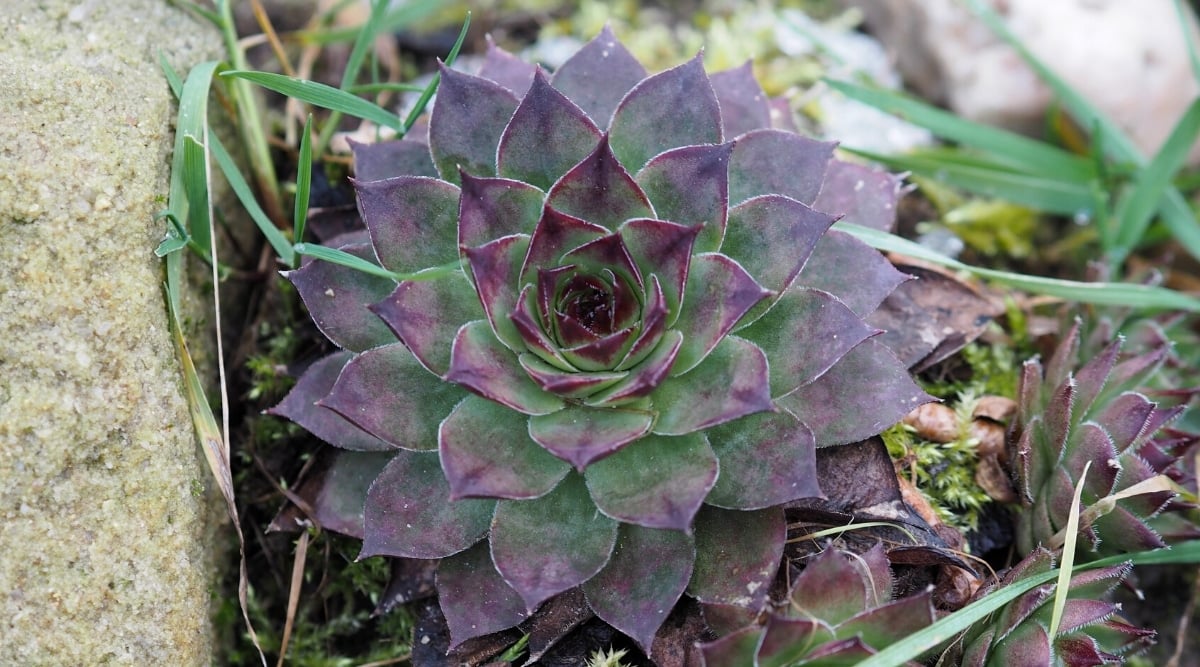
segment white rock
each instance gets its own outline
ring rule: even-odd
[[[1146,155],[1155,152],[1200,89],[1190,67],[1185,37],[1172,0],[988,0],[1026,46],[1062,78],[1122,126]],[[1045,112],[1052,99],[1050,91],[1015,53],[956,0],[842,0],[864,12],[868,29],[882,41],[911,87],[965,117],[1033,133],[1044,127]],[[1192,161],[1200,160],[1200,150],[1193,150]],[[1196,35],[1194,20],[1188,28]]]

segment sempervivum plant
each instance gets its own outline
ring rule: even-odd
[[[1121,339],[1111,343],[1075,372],[1080,341],[1079,324],[1075,324],[1045,367],[1036,359],[1026,362],[1020,379],[1018,411],[1010,433],[1015,449],[1015,474],[1025,511],[1020,514],[1016,539],[1021,553],[1030,553],[1037,545],[1060,546],[1068,520],[1075,487],[1083,480],[1080,534],[1087,539],[1076,557],[1082,560],[1161,547],[1166,545],[1154,525],[1157,516],[1175,496],[1162,470],[1171,464],[1171,444],[1157,438],[1177,439],[1163,428],[1179,415],[1183,407],[1161,407],[1138,390],[1160,366],[1166,351],[1162,346],[1121,361]],[[1144,456],[1153,453],[1153,463]],[[1176,503],[1170,509],[1185,509]]]
[[[1052,625],[1056,585],[1049,582],[1024,593],[982,622],[974,624],[949,647],[938,664],[983,667],[1014,665],[1063,665],[1067,667],[1081,667],[1104,664],[1123,663],[1125,657],[1138,653],[1153,643],[1155,635],[1153,631],[1132,626],[1118,617],[1119,605],[1102,599],[1128,575],[1131,566],[1127,563],[1084,571],[1073,575],[1068,585],[1067,597],[1057,628]],[[981,588],[975,598],[981,598],[999,587],[1018,584],[1022,580],[1048,572],[1054,568],[1054,557],[1049,551],[1039,548],[1010,570],[997,585]]]
[[[929,591],[893,601],[893,579],[888,559],[880,544],[860,555],[830,548],[812,557],[793,583],[786,600],[768,616],[764,624],[747,627],[701,647],[707,667],[740,667],[748,665],[837,665],[852,664],[932,623],[935,619]]]
[[[316,261],[290,274],[319,328],[343,351],[315,365],[277,410],[340,448],[394,453],[365,496],[362,554],[440,560],[436,584],[453,643],[516,625],[552,596],[580,586],[595,613],[648,649],[657,630],[684,591],[704,602],[761,609],[784,548],[785,524],[781,503],[818,494],[813,447],[848,443],[877,433],[927,398],[863,321],[903,278],[879,254],[844,233],[827,231],[836,217],[822,210],[848,211],[859,224],[889,225],[898,186],[895,177],[831,161],[832,146],[772,126],[772,105],[746,67],[708,77],[698,58],[652,77],[606,30],[551,75],[493,47],[478,77],[444,68],[426,137],[356,148],[358,204],[368,233],[345,240],[341,250],[382,266],[374,274]]]

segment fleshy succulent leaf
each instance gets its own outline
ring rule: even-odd
[[[426,369],[439,376],[448,372],[451,347],[447,344],[465,322],[481,319],[485,315],[477,299],[471,298],[469,284],[461,271],[452,271],[427,280],[409,280],[400,283],[390,295],[370,307],[390,328]]]
[[[643,410],[604,408],[591,408],[569,404],[565,409],[550,414],[534,416],[529,421],[529,435],[539,444],[558,457],[582,471],[586,466],[618,450],[649,432],[654,416]]]
[[[816,468],[815,438],[807,427],[787,411],[756,413],[705,431],[720,462],[720,476],[705,502],[718,507],[740,510],[760,509],[802,498],[823,496],[818,484]]]
[[[559,212],[586,220],[613,230],[623,221],[634,218],[654,217],[654,211],[646,195],[611,151],[609,135],[604,135],[595,145],[594,149],[560,178],[550,189],[546,204]]]
[[[533,354],[526,353],[519,356],[519,362],[529,376],[545,391],[567,398],[585,398],[616,383],[627,376],[628,372],[569,372],[547,363]]]
[[[617,544],[610,563],[598,574],[583,584],[583,590],[590,606],[598,616],[635,640],[645,651],[649,650],[657,631],[687,587],[695,558],[695,548],[691,537],[679,531],[652,529],[630,524],[621,524]]]
[[[359,181],[365,182],[400,176],[421,176],[434,177],[438,175],[431,158],[428,145],[419,141],[397,141],[364,144],[352,141],[349,142],[353,155],[355,177]]]
[[[523,621],[528,615],[521,597],[506,583],[493,566],[487,543],[482,541],[467,550],[443,559],[439,563],[436,578],[440,606],[449,628],[451,649],[469,639],[506,629]]]
[[[623,99],[614,113],[609,130],[613,152],[627,169],[634,172],[639,170],[655,155],[674,147],[722,143],[720,107],[703,68],[702,58],[698,55],[685,63],[642,80]]]
[[[412,450],[433,450],[437,444],[436,426],[465,395],[461,388],[441,381],[422,366],[403,344],[395,343],[361,353],[346,364],[329,395],[320,402],[322,406],[334,410],[364,430],[397,447]]]
[[[646,77],[647,71],[615,37],[607,24],[598,35],[557,69],[552,78],[552,84],[585,111],[600,128],[606,129],[616,107],[626,93]]]
[[[739,664],[754,664],[760,667],[786,667],[793,664],[806,664],[801,661],[812,652],[814,648],[833,640],[834,636],[828,625],[818,621],[806,618],[790,618],[774,614],[767,619],[766,626],[762,630],[762,639],[753,661]],[[735,663],[718,663],[722,665],[731,665]]]
[[[370,233],[375,253],[384,268],[399,273],[409,273],[452,262],[459,256],[456,228],[460,194],[459,188],[443,181],[425,177],[400,177],[356,184],[359,207]]]
[[[754,305],[771,295],[735,260],[717,253],[694,255],[689,270],[679,317],[673,326],[683,334],[683,343],[671,374],[678,376],[696,367]]]
[[[789,595],[792,615],[826,622],[833,625],[839,625],[867,608],[875,591],[868,588],[868,580],[850,560],[848,555],[836,549],[828,549],[808,559],[805,567],[795,579]]]
[[[527,183],[544,191],[593,150],[600,136],[600,131],[584,112],[551,85],[544,71],[539,68],[530,87],[501,136],[497,157],[497,168],[500,176]]]
[[[767,195],[747,200],[730,211],[730,222],[720,251],[738,262],[765,288],[780,293],[792,283],[821,237],[833,222],[833,218],[792,199],[776,195]]]
[[[460,385],[482,396],[529,415],[542,415],[561,410],[564,404],[560,398],[541,389],[523,370],[516,355],[497,340],[486,321],[477,320],[464,325],[455,337],[451,354],[450,368],[445,376],[446,380]]]
[[[538,268],[556,267],[564,253],[608,234],[609,229],[547,207],[538,222],[530,239],[527,253],[521,268],[520,279],[522,285],[535,279]]]
[[[634,219],[622,225],[619,232],[629,253],[643,276],[656,276],[661,288],[667,313],[666,325],[672,326],[679,313],[696,239],[700,229],[658,220],[644,219]]]
[[[296,287],[314,322],[323,334],[342,348],[356,352],[396,341],[395,337],[382,322],[369,311],[366,306],[386,296],[396,285],[393,281],[329,262],[307,261],[301,268],[284,274]],[[374,261],[374,254],[369,244],[363,243],[342,244],[339,249],[357,257]]]
[[[896,208],[902,185],[902,179],[896,175],[866,166],[831,159],[819,193],[813,205],[815,209],[839,216],[841,221],[884,231],[891,231],[895,225]]]
[[[771,116],[767,95],[754,77],[752,63],[748,60],[740,66],[710,75],[710,81],[720,106],[724,134],[725,138],[733,138],[753,130],[771,127]]]
[[[493,562],[505,580],[521,597],[530,612],[551,596],[583,583],[600,571],[609,561],[617,538],[618,523],[597,511],[580,476],[571,473],[555,490],[537,499],[525,501],[498,501],[491,528],[491,547]]]
[[[452,500],[449,485],[442,473],[436,452],[418,452],[401,450],[388,464],[369,489],[364,512],[365,535],[361,558],[378,555],[414,558],[441,558],[463,551],[482,539],[487,532],[497,501],[477,499]]]
[[[852,349],[877,332],[856,316],[845,304],[826,292],[800,288],[793,288],[784,293],[771,309],[749,326],[738,330],[737,335],[753,342],[763,349],[770,361],[770,378],[772,395],[776,397],[788,394],[799,386],[809,383],[828,370]]]
[[[630,369],[627,376],[609,388],[586,398],[585,403],[592,406],[617,406],[648,395],[663,383],[671,369],[683,339],[679,331],[666,331],[652,351],[636,366]]]
[[[883,344],[868,338],[854,348],[827,372],[816,380],[777,400],[813,430],[819,447],[849,443],[875,435],[898,421],[914,408],[933,399],[922,391],[903,370],[903,366]]]
[[[836,296],[861,317],[869,317],[894,289],[909,278],[898,270],[877,251],[849,234],[836,230],[830,230],[822,236],[796,279],[798,284],[828,292]],[[855,267],[854,271],[847,271],[845,267]]]
[[[486,38],[487,45],[483,63],[478,73],[479,77],[492,81],[506,88],[518,97],[523,97],[529,89],[534,79],[537,67],[524,61],[496,45],[489,34]]]
[[[757,611],[766,603],[769,586],[779,566],[786,536],[786,524],[782,509],[775,507],[749,512],[726,510],[705,505],[695,519],[696,564],[688,588],[688,593],[702,602],[732,605]]]
[[[519,103],[516,95],[497,83],[451,69],[440,63],[440,79],[437,104],[432,109],[430,123],[430,146],[434,161],[442,179],[452,183],[458,183],[460,169],[476,176],[495,176],[496,151],[503,131]]]
[[[650,528],[663,528],[690,532],[692,519],[717,478],[718,462],[704,434],[692,434],[676,437],[649,435],[587,467],[585,478],[593,499],[601,511],[617,520]],[[662,470],[671,470],[671,475],[663,475]]]
[[[666,151],[653,158],[637,173],[635,180],[646,193],[658,217],[665,220],[691,227],[699,227],[695,248],[697,252],[715,251],[720,247],[725,233],[728,207],[728,172],[732,143],[715,145],[689,146]]]
[[[754,131],[737,138],[730,161],[729,182],[729,202],[735,205],[757,196],[773,194],[786,196],[805,204],[813,204],[820,190],[827,165],[831,158],[835,144],[815,140],[789,132],[770,129]]]
[[[304,520],[313,522],[322,529],[360,539],[364,537],[364,509],[369,487],[391,460],[394,451],[356,452],[334,450],[323,470],[319,470],[320,479],[311,497],[305,497],[307,478],[293,491],[308,501],[309,510],[304,513]],[[308,523],[278,525],[281,518],[277,517],[272,523],[271,529],[292,529]]]
[[[397,447],[363,430],[336,412],[317,403],[327,396],[345,365],[352,357],[352,353],[341,351],[320,359],[311,365],[279,404],[266,412],[290,419],[326,442],[341,448],[358,451],[392,451]]]
[[[515,288],[519,270],[519,258],[527,253],[531,239],[522,235],[513,235],[496,239],[481,246],[465,249],[468,266],[489,324],[498,339],[511,350],[518,351],[523,349],[523,338],[509,315],[517,305],[519,296]]]
[[[659,410],[659,417],[652,431],[661,435],[680,435],[710,428],[750,414],[773,410],[768,377],[767,359],[762,350],[750,342],[735,336],[726,336],[701,363],[686,375],[667,378],[654,393],[655,405]]]
[[[535,443],[528,434],[528,417],[487,399],[470,395],[456,406],[439,427],[439,451],[442,468],[450,485],[452,498],[481,497],[515,499],[534,498],[549,492],[569,472],[569,466]]]
[[[463,173],[458,217],[458,242],[461,247],[475,247],[501,237],[516,234],[531,234],[542,213],[544,193],[533,186],[517,181],[501,178],[479,178]]]

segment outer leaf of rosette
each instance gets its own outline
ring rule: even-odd
[[[827,166],[832,156],[835,143],[818,141],[790,132],[771,129],[759,129],[736,138],[729,169],[729,202],[735,205],[753,197],[773,194],[786,196],[806,204],[811,204],[816,200],[822,185]]]
[[[697,56],[687,62],[645,79],[628,92],[614,113],[609,131],[614,154],[627,169],[634,172],[639,170],[655,155],[674,148],[705,144],[717,144],[722,142],[720,106],[703,67],[701,56]]]
[[[726,510],[704,505],[695,519],[695,540],[697,557],[688,593],[702,602],[730,605],[757,611],[765,605],[769,588],[781,561],[786,535],[786,523],[781,506],[749,512]]]
[[[441,177],[447,181],[458,182],[460,168],[476,176],[496,176],[496,152],[503,132],[518,105],[518,98],[505,87],[486,79],[459,72],[439,63],[440,79],[437,98],[430,118],[430,150]]]
[[[837,230],[829,230],[822,236],[795,280],[795,284],[828,292],[837,297],[862,318],[868,317],[897,286],[909,279],[907,275],[900,272],[880,253],[853,236]],[[854,271],[848,271],[845,267],[854,267]]]
[[[429,559],[442,558],[463,551],[481,540],[488,532],[496,501],[470,499],[452,500],[449,485],[442,473],[436,452],[399,451],[370,487],[364,512],[365,535],[361,558],[377,555]]]
[[[561,398],[545,391],[534,382],[521,366],[516,354],[497,339],[487,322],[479,320],[463,325],[454,339],[449,370],[443,378],[486,398],[528,415],[544,415],[561,410],[565,405]]]
[[[648,435],[606,457],[591,464],[584,472],[593,500],[601,511],[617,520],[642,526],[691,532],[692,520],[717,478],[718,461],[703,432],[674,437]]]
[[[465,395],[461,388],[442,381],[423,367],[402,343],[394,343],[369,350],[358,355],[345,366],[329,394],[318,404],[336,412],[365,431],[397,447],[409,450],[431,450],[437,447],[437,425]]]
[[[868,338],[848,352],[826,372],[813,381],[778,399],[779,404],[786,408],[812,429],[819,447],[844,444],[861,440],[879,433],[920,405],[935,400],[914,383],[907,370],[887,347],[873,339]]]
[[[746,200],[731,210],[729,222],[721,252],[735,260],[765,288],[780,294],[791,285],[820,239],[834,221],[833,217],[815,210],[791,198],[778,195],[767,195]]]
[[[646,70],[615,37],[610,27],[606,25],[598,35],[572,56],[557,69],[552,78],[552,84],[588,114],[599,127],[606,128],[614,111],[625,94],[647,76]]]
[[[531,439],[528,432],[528,417],[490,400],[470,394],[457,405],[439,427],[439,454],[442,467],[451,489],[451,497],[455,499],[470,497],[528,499],[544,495],[560,482],[570,469],[568,465],[548,452]]]
[[[767,508],[802,498],[823,497],[817,478],[815,439],[810,429],[785,409],[749,415],[706,430],[709,441],[720,462],[720,475],[714,487],[705,500],[707,504],[734,510],[750,510]]]
[[[593,150],[600,136],[600,131],[582,110],[551,85],[544,71],[538,68],[532,84],[502,134],[498,148],[497,163],[499,176],[528,183],[545,191]]]
[[[491,36],[487,34],[486,39],[487,45],[483,63],[477,76],[497,83],[511,91],[518,97],[524,96],[529,89],[533,81],[537,67],[533,64],[524,61],[505,50],[497,46]]]
[[[460,191],[458,187],[437,179],[425,177],[398,177],[379,181],[355,182],[360,212],[370,233],[375,253],[383,267],[397,273],[411,273],[452,262],[459,257],[457,231]]]
[[[340,351],[314,362],[303,374],[292,389],[279,404],[269,409],[267,413],[289,419],[328,443],[340,448],[358,451],[392,451],[396,447],[363,430],[333,410],[319,405],[319,401],[328,395],[342,370],[354,355],[345,351]]]
[[[486,541],[481,541],[469,549],[441,560],[438,566],[436,578],[440,606],[449,628],[452,648],[472,638],[500,631],[518,624],[528,616],[522,599],[503,579],[492,564],[489,546]]]
[[[691,576],[695,555],[695,548],[691,537],[680,531],[653,529],[623,523],[619,529],[617,545],[611,561],[599,574],[582,585],[589,605],[598,616],[635,640],[648,653],[656,633],[686,588]]]
[[[627,408],[593,408],[572,404],[561,410],[552,414],[534,416],[529,419],[529,436],[548,451],[582,471],[589,465],[617,451],[647,434],[653,422],[654,414],[646,410]]]
[[[405,141],[397,140],[374,143],[360,143],[350,140],[350,145],[353,155],[355,177],[360,181],[370,181],[399,176],[420,176],[437,177],[437,172],[432,161],[427,144],[421,141]]]
[[[654,157],[637,173],[635,180],[645,192],[660,219],[691,227],[698,227],[695,248],[696,253],[719,250],[725,232],[728,206],[728,177],[729,161],[734,145],[730,142],[725,144],[690,146],[669,150]]]
[[[763,349],[770,363],[771,396],[777,397],[788,394],[798,387],[811,382],[828,370],[853,348],[880,331],[869,326],[842,302],[826,292],[793,286],[777,299],[771,309],[750,325],[737,331],[737,335],[753,342]]]
[[[711,74],[710,81],[720,106],[724,135],[727,139],[736,137],[752,130],[772,127],[769,99],[754,76],[751,61],[747,60],[742,66]]]
[[[547,205],[559,211],[602,226],[609,230],[615,230],[620,223],[631,218],[655,217],[654,211],[646,195],[611,150],[609,137],[604,134],[589,154],[554,183],[548,192]]]
[[[368,309],[368,305],[386,296],[396,286],[394,281],[333,263],[308,259],[300,269],[283,273],[297,289],[314,322],[324,335],[340,347],[356,352],[392,342],[396,339],[385,325]],[[375,256],[368,242],[344,243],[334,239],[334,246],[359,258],[375,261]],[[350,235],[344,235],[337,238],[349,240]]]
[[[617,522],[598,512],[589,495],[581,477],[571,473],[554,491],[537,499],[519,501],[499,500],[491,524],[490,542],[493,562],[505,580],[521,597],[530,613],[547,598],[585,582],[601,570],[610,560],[617,538]]]
[[[509,179],[476,177],[463,172],[458,218],[458,243],[461,248],[475,247],[505,236],[516,234],[531,235],[541,216],[545,195],[542,191],[528,184]]]

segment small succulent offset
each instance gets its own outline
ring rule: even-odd
[[[1008,665],[1061,665],[1075,667],[1120,663],[1154,643],[1154,631],[1133,626],[1118,618],[1119,605],[1102,600],[1129,574],[1131,566],[1127,563],[1084,571],[1073,575],[1068,585],[1067,597],[1058,628],[1051,627],[1056,587],[1053,582],[1041,585],[1023,594],[992,615],[984,622],[976,623],[953,642],[937,664],[985,667]],[[979,589],[976,595],[977,600],[999,587],[1017,584],[1024,579],[1051,571],[1054,567],[1054,557],[1047,549],[1038,548],[1010,570],[999,583]]]
[[[761,610],[782,555],[786,529],[781,503],[821,494],[815,475],[815,447],[847,443],[874,435],[928,399],[864,320],[904,278],[880,254],[847,234],[828,230],[838,213],[875,228],[890,226],[899,185],[896,177],[832,160],[833,146],[774,127],[774,107],[746,67],[707,76],[699,57],[651,77],[607,29],[551,75],[492,46],[478,77],[444,68],[427,136],[355,148],[357,203],[368,233],[342,239],[341,250],[380,264],[390,279],[315,260],[289,275],[321,331],[344,350],[314,365],[276,410],[341,449],[393,453],[364,499],[363,554],[440,560],[436,585],[453,644],[516,625],[554,595],[581,586],[592,611],[648,650],[659,627],[684,592],[703,602]]]
[[[878,544],[861,555],[830,548],[812,557],[794,581],[786,599],[779,609],[772,611],[763,625],[755,625],[731,633],[702,647],[706,667],[739,667],[747,665],[835,665],[852,664],[933,623],[935,616],[929,590],[893,601],[893,578],[888,559],[882,546]]]
[[[1020,381],[1018,407],[1010,435],[1018,492],[1024,506],[1017,527],[1017,547],[1027,555],[1039,545],[1056,547],[1062,544],[1076,486],[1082,481],[1080,536],[1086,538],[1076,556],[1081,561],[1166,546],[1156,526],[1164,509],[1189,509],[1174,500],[1175,494],[1166,469],[1176,462],[1180,439],[1165,427],[1181,413],[1184,407],[1162,407],[1138,391],[1159,368],[1167,351],[1164,345],[1121,361],[1122,340],[1111,342],[1075,372],[1080,342],[1080,324],[1076,322],[1045,367],[1036,358],[1025,363]],[[1194,537],[1194,529],[1189,535],[1185,523],[1183,537]],[[1174,521],[1172,533],[1180,530]]]

